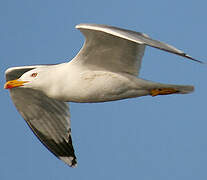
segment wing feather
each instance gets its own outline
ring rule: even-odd
[[[75,26],[85,35],[85,43],[80,51],[74,59],[74,61],[78,62],[85,67],[94,70],[104,70],[116,72],[123,72],[131,74],[137,76],[141,65],[141,61],[144,54],[145,46],[142,42],[137,43],[129,40],[125,38],[120,38],[117,33],[112,27],[102,25],[92,25],[86,24],[88,25],[81,25]]]
[[[141,65],[141,61],[144,54],[145,46],[149,46],[175,54],[192,60],[200,63],[204,63],[203,62],[192,57],[188,55],[182,51],[172,46],[162,42],[155,40],[151,39],[150,37],[145,34],[138,32],[123,29],[111,26],[104,25],[90,24],[80,24],[75,27],[78,29],[84,34],[85,38],[85,42],[83,47],[78,54],[75,59],[77,61],[81,61],[82,64],[90,68],[99,69],[103,68],[104,69],[119,72],[126,72],[134,75],[138,75]]]
[[[28,88],[14,88],[10,90],[10,94],[14,104],[19,112],[25,120],[33,132],[44,145],[56,156],[70,166],[74,167],[77,165],[76,158],[74,150],[72,143],[70,123],[70,118],[69,107],[67,103],[60,101],[52,99],[43,94],[42,92]],[[6,77],[7,81],[13,79],[17,78],[27,71],[35,68],[40,66],[27,66],[25,67],[19,67],[11,68],[6,71]]]

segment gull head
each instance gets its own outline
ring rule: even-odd
[[[5,89],[18,88],[16,87],[26,88],[39,89],[39,90],[44,86],[45,78],[42,77],[44,77],[43,74],[45,74],[43,69],[41,68],[37,68],[32,70],[31,70],[24,73],[20,78],[13,80],[7,81],[4,86]]]

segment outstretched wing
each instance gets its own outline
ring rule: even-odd
[[[66,163],[70,166],[74,167],[77,165],[76,158],[73,147],[72,142],[70,124],[70,116],[68,104],[64,102],[52,99],[48,97],[39,91],[28,88],[14,88],[10,90],[10,94],[14,104],[19,112],[25,120],[31,129],[38,138],[53,154]],[[19,78],[23,73],[27,71],[41,66],[26,66],[22,67],[11,68],[6,71],[6,81]]]
[[[145,47],[146,45],[166,51],[201,63],[201,61],[197,60],[186,54],[180,50],[172,46],[162,42],[152,39],[145,34],[128,30],[123,29],[111,26],[104,25],[88,24],[80,24],[75,27],[78,29],[84,34],[85,38],[85,42],[83,47],[78,54],[74,60],[79,61],[85,66],[96,69],[105,69],[118,72],[126,72],[137,76],[141,65],[141,61],[144,54]]]

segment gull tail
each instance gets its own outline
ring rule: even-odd
[[[190,85],[181,85],[169,84],[165,84],[159,83],[143,80],[139,79],[143,82],[140,83],[144,84],[144,88],[148,91],[148,95],[154,96],[161,95],[178,94],[186,94],[190,93],[194,91],[194,86]]]
[[[162,84],[157,87],[150,89],[150,91],[149,91],[151,96],[163,95],[176,94],[186,94],[190,93],[194,91],[194,87],[189,85],[174,85]]]
[[[161,95],[176,94],[185,94],[193,92],[194,88],[193,86],[177,85],[172,85],[168,87],[159,88],[157,89],[153,89],[150,91],[150,95],[153,96]]]

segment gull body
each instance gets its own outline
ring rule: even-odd
[[[48,67],[40,67],[30,71],[22,75],[18,80],[27,81],[22,88],[31,88],[35,89],[40,90],[49,97],[62,101],[69,102],[89,103],[110,101],[143,96],[150,95],[152,89],[163,88],[173,88],[182,89],[182,93],[188,92],[193,90],[193,86],[187,86],[173,85],[157,83],[150,81],[145,80],[129,74],[122,72],[114,72],[103,70],[92,70],[80,65],[76,63],[76,58],[68,63],[65,63],[56,65],[52,65]],[[33,73],[39,73],[38,79],[30,81],[31,77],[29,76]],[[59,72],[61,72],[59,75],[55,76],[54,75]]]
[[[18,110],[34,133],[45,146],[54,154],[70,166],[74,167],[77,165],[76,158],[72,143],[70,121],[70,114],[67,102],[91,103],[110,101],[149,95],[153,96],[173,94],[185,94],[193,91],[193,86],[187,85],[183,85],[163,84],[142,79],[138,77],[142,59],[146,46],[150,46],[156,48],[187,58],[194,61],[202,63],[201,61],[195,59],[174,47],[151,38],[145,34],[106,25],[86,24],[81,24],[76,26],[84,35],[86,39],[84,45],[78,54],[70,62],[53,65],[43,65],[16,67],[10,68],[6,70],[6,81],[5,88],[9,89],[13,101]]]

